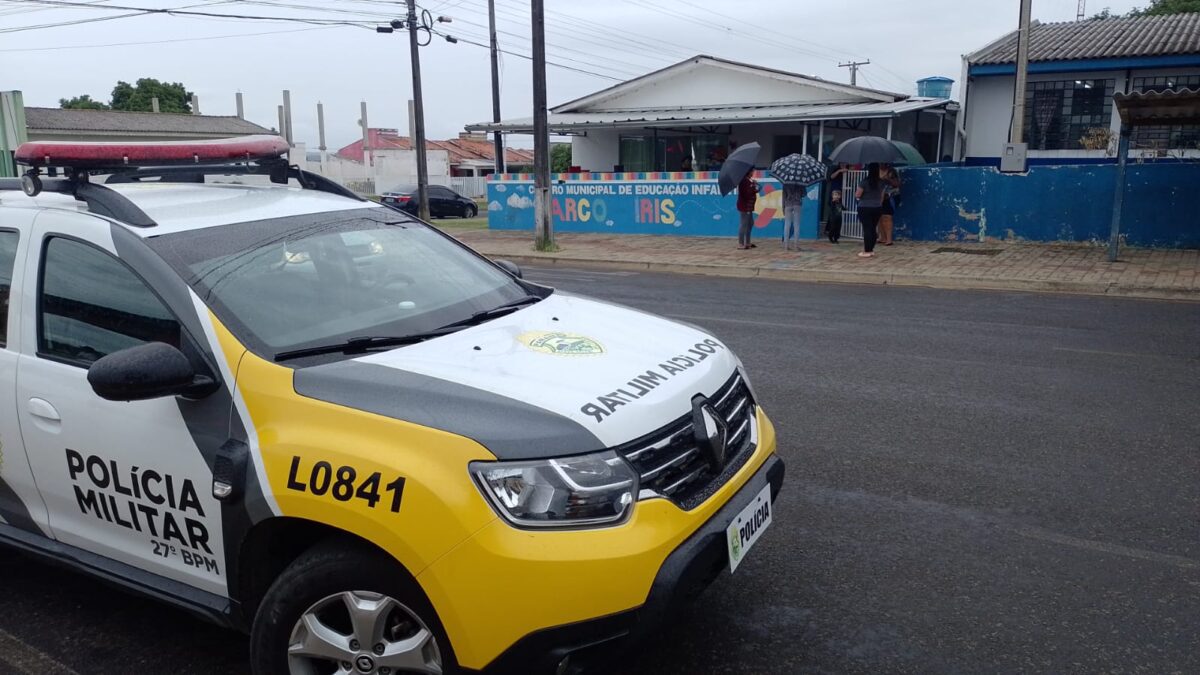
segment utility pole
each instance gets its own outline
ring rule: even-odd
[[[1024,142],[1025,103],[1027,84],[1029,38],[1031,18],[1031,6],[1032,0],[1021,0],[1017,59],[1015,77],[1015,84],[1013,116],[1009,142],[1015,144]]]
[[[857,86],[857,75],[858,69],[862,66],[871,64],[869,58],[868,60],[860,62],[853,61],[845,63],[839,63],[839,67],[849,67],[851,76],[850,82],[851,86]]]
[[[426,161],[425,132],[419,54],[418,26],[415,0],[407,0],[407,25],[409,32],[410,52],[413,86],[414,113],[414,142],[416,154],[418,181],[419,218],[424,221],[430,221],[428,194],[428,170]]]
[[[245,119],[244,104],[243,94],[237,91],[235,99],[236,110],[236,114],[239,119]]]
[[[323,175],[327,172],[327,151],[323,105],[320,101],[317,104],[317,118],[319,137],[320,169]]]
[[[538,251],[551,251],[555,249],[553,234],[550,188],[549,136],[547,110],[544,0],[531,0],[532,24],[533,97],[534,117],[535,224],[535,245]]]
[[[498,56],[498,46],[495,13],[495,0],[488,0],[491,70],[493,121],[498,124],[501,120],[500,103],[500,94]],[[497,129],[493,133],[495,149],[494,165],[496,174],[501,174],[505,172],[505,165],[504,144],[502,133]]]
[[[290,90],[283,90],[283,100],[284,122],[283,135],[290,146],[294,147],[294,139],[292,125],[292,114]]]

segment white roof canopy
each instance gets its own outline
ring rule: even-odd
[[[548,117],[550,130],[555,133],[580,133],[590,128],[671,128],[771,122],[814,122],[824,120],[884,118],[927,108],[957,106],[944,99],[915,99],[902,94],[838,83],[810,76],[701,55],[552,108]],[[467,130],[532,133],[532,117],[468,124]]]
[[[557,133],[578,133],[591,128],[670,128],[768,122],[817,122],[826,120],[888,118],[911,112],[940,107],[952,112],[958,110],[958,103],[944,99],[912,98],[896,102],[823,103],[712,107],[708,108],[610,111],[586,113],[551,113],[548,117],[550,131]],[[498,123],[480,123],[466,126],[469,131],[493,131],[531,133],[533,129],[533,118],[502,120]]]

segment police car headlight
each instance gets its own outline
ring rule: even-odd
[[[611,525],[623,521],[631,511],[638,488],[638,474],[613,450],[589,455],[559,459],[515,462],[473,462],[469,469],[487,498],[500,515],[515,526],[528,528],[571,528]]]

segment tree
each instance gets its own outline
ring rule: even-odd
[[[160,112],[169,113],[190,113],[192,93],[187,91],[182,83],[165,83],[153,78],[140,78],[134,86],[120,80],[112,91],[111,107],[115,110],[134,111],[152,111],[152,98],[158,97]]]
[[[1200,12],[1200,0],[1151,0],[1149,6],[1143,9],[1137,9],[1131,10],[1127,16],[1133,17],[1166,15],[1187,13]]]
[[[59,99],[60,107],[64,109],[85,109],[102,110],[109,109],[110,106],[100,101],[93,100],[90,95],[85,94],[68,99]]]
[[[564,173],[568,172],[572,162],[572,147],[570,143],[554,143],[551,148],[551,171],[554,173]]]

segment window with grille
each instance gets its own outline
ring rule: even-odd
[[[1103,79],[1030,82],[1026,94],[1025,127],[1025,140],[1033,150],[1079,149],[1083,147],[1079,141],[1087,135],[1089,129],[1109,127],[1112,113],[1112,98],[1115,80]]]

